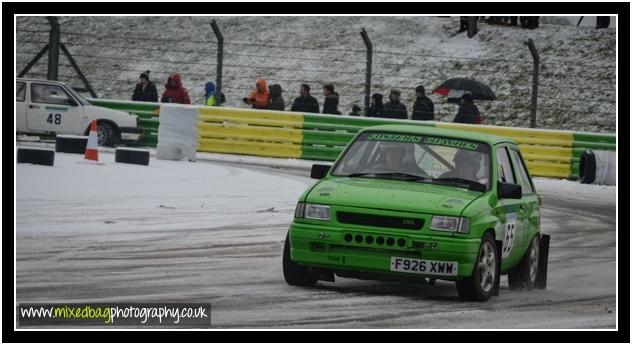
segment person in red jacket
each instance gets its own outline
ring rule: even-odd
[[[256,89],[252,91],[248,97],[244,97],[243,100],[246,104],[250,104],[255,109],[269,109],[269,91],[267,87],[267,82],[263,79],[258,79],[256,82]]]
[[[182,80],[179,74],[172,74],[168,79],[167,83],[165,86],[165,90],[161,98],[161,102],[166,103],[170,103],[191,104],[190,98],[187,90],[183,85]]]

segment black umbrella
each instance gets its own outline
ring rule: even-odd
[[[453,94],[471,93],[473,99],[486,100],[495,100],[496,96],[489,86],[473,79],[463,78],[453,78],[444,82],[438,87],[431,92],[445,96]]]

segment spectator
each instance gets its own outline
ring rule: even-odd
[[[521,26],[522,28],[533,29],[537,28],[539,25],[539,17],[537,16],[521,16],[520,19]]]
[[[168,79],[167,83],[165,86],[165,90],[162,95],[161,102],[166,103],[170,103],[191,104],[190,98],[187,90],[183,85],[180,74],[172,74]]]
[[[270,101],[269,105],[269,109],[271,110],[275,110],[284,111],[285,109],[285,102],[282,96],[282,89],[280,85],[278,84],[274,84],[269,86]]]
[[[434,105],[432,101],[425,95],[425,90],[423,86],[419,85],[416,89],[416,98],[413,106],[412,113],[412,120],[423,120],[430,121],[434,120]]]
[[[354,116],[360,116],[360,113],[361,109],[358,105],[354,104],[352,107],[352,111],[349,114],[349,115]]]
[[[256,89],[252,91],[248,97],[244,97],[243,100],[246,104],[252,105],[252,108],[257,109],[268,109],[269,107],[270,96],[265,79],[257,79],[256,84]]]
[[[509,17],[510,19],[510,25],[513,26],[517,26],[518,20],[518,16],[511,16]]]
[[[466,16],[460,16],[460,21],[459,19],[460,27],[458,33],[467,31],[468,27],[468,20]]]
[[[323,114],[335,114],[340,115],[342,112],[338,111],[339,95],[334,90],[334,86],[330,84],[326,84],[324,88],[325,99],[323,107]]]
[[[473,102],[472,94],[466,93],[461,98],[459,101],[459,108],[456,116],[453,122],[456,123],[479,124],[481,123],[481,116],[479,110]]]
[[[378,93],[376,93],[372,95],[369,107],[366,115],[369,117],[383,117],[384,110],[383,99],[383,95]]]
[[[608,28],[610,24],[610,17],[608,16],[597,16],[596,23],[596,28],[599,29],[604,28]]]
[[[158,98],[157,89],[154,83],[149,80],[149,75],[150,71],[148,70],[140,74],[139,83],[137,83],[132,96],[133,101],[158,102]]]
[[[406,106],[400,102],[400,98],[401,94],[399,90],[391,90],[389,97],[389,102],[384,104],[384,117],[388,118],[399,119],[408,119],[407,113]]]
[[[207,81],[205,85],[205,105],[208,106],[219,106],[223,103],[225,102],[225,97],[223,93],[222,92],[220,96],[219,103],[216,93],[216,88],[215,84],[211,81]]]
[[[319,106],[318,102],[315,98],[310,95],[310,86],[307,84],[302,84],[299,92],[300,96],[295,99],[291,108],[291,111],[313,113],[319,113]]]

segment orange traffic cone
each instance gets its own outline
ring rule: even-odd
[[[98,152],[97,147],[98,143],[97,134],[97,127],[96,120],[93,120],[91,124],[89,135],[85,152],[84,159],[89,160],[98,161]]]

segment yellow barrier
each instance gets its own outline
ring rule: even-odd
[[[303,138],[302,130],[298,129],[288,128],[254,126],[243,125],[241,124],[235,125],[227,125],[215,123],[209,123],[201,122],[198,127],[198,138],[234,138],[246,140],[285,141],[300,144]]]
[[[224,139],[217,139],[199,138],[197,151],[225,153],[232,153],[270,157],[289,158],[301,158],[302,148],[301,144],[281,143],[275,143],[260,141],[251,141]]]
[[[245,154],[250,155],[287,158],[300,158],[302,154],[302,147],[303,135],[302,131],[303,119],[302,114],[295,113],[216,107],[201,107],[197,110],[199,115],[198,136],[198,151]]]
[[[571,131],[550,130],[540,130],[525,128],[513,128],[479,125],[475,125],[448,123],[437,122],[436,127],[456,129],[486,133],[510,138],[515,140],[519,144],[521,152],[531,174],[537,176],[569,178],[571,172],[573,139],[573,135]]]

